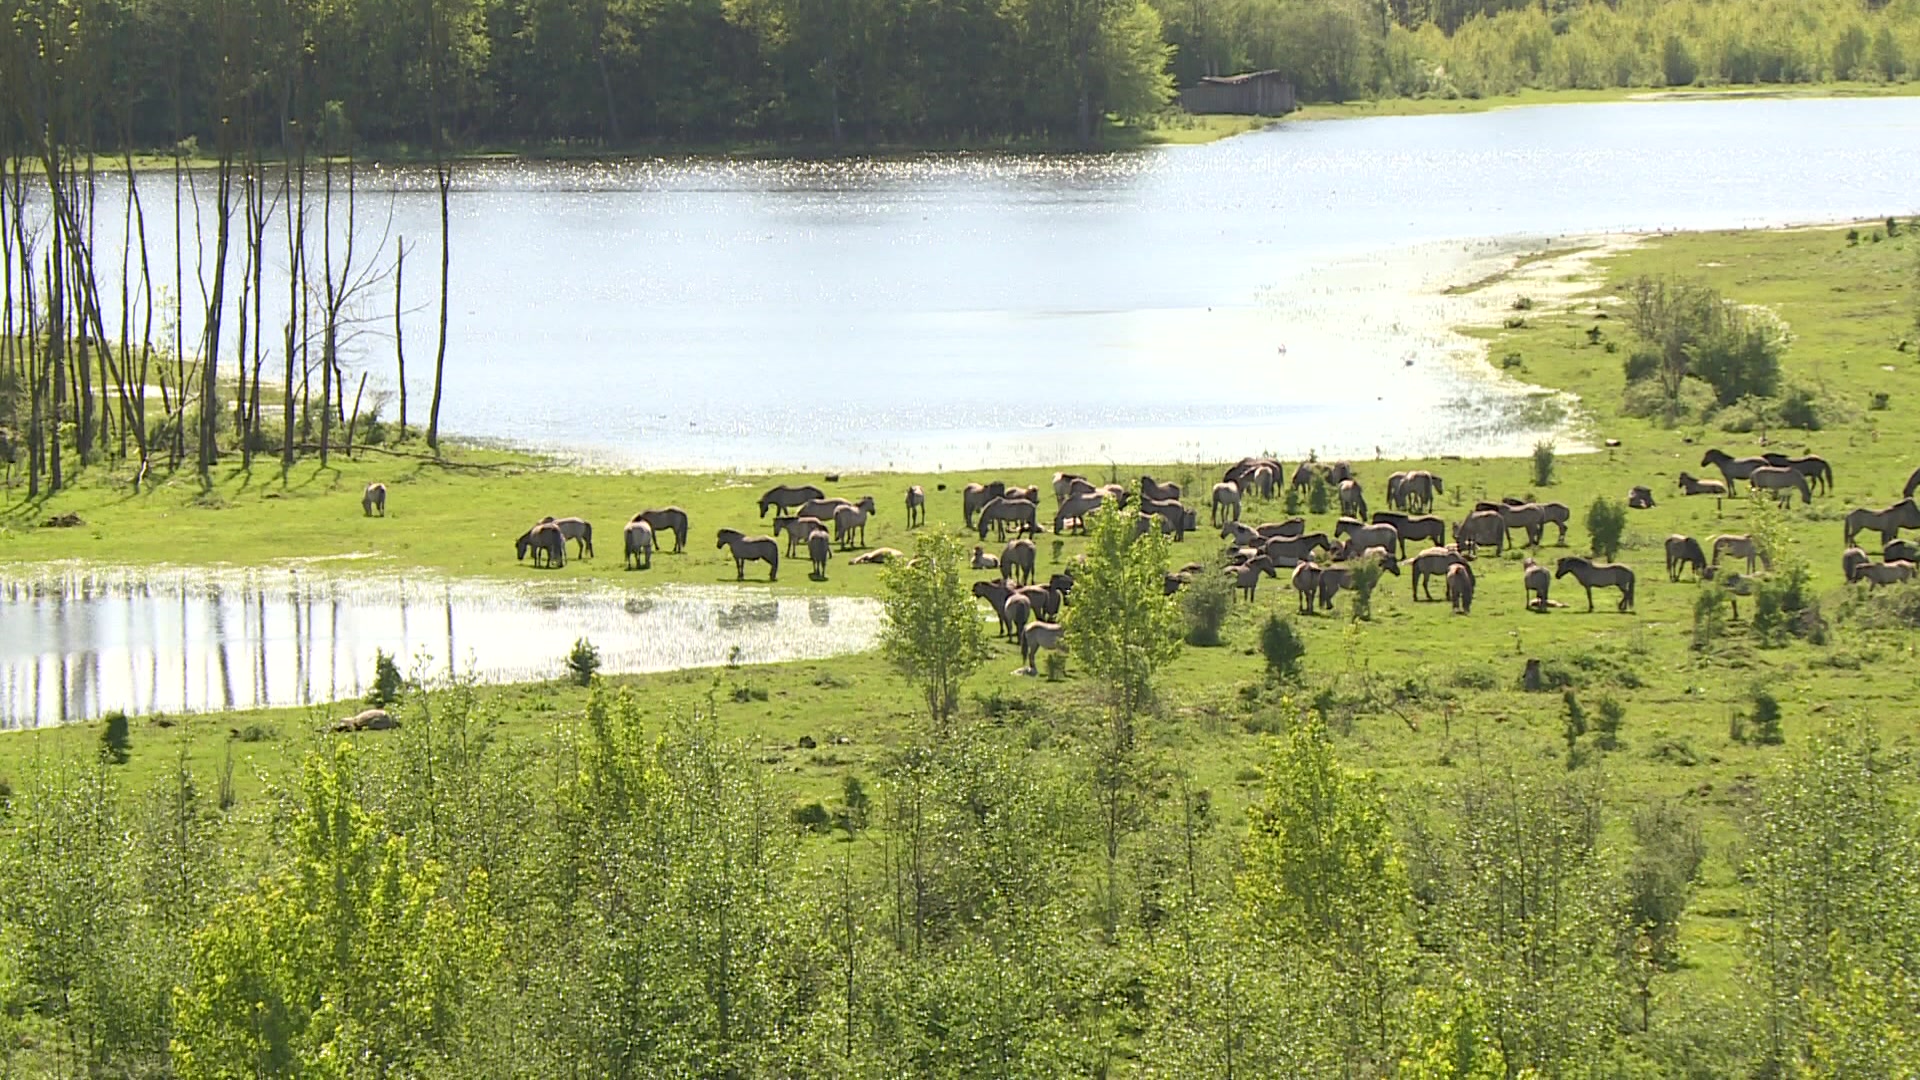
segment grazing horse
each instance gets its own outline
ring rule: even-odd
[[[1580,555],[1559,558],[1555,578],[1571,575],[1585,588],[1590,613],[1593,609],[1592,590],[1596,587],[1616,587],[1621,593],[1618,610],[1625,613],[1633,607],[1635,578],[1632,570],[1623,564],[1601,564]]]
[[[546,565],[555,568],[565,566],[566,542],[559,529],[550,524],[542,523],[535,526],[516,540],[516,558],[523,561],[531,551],[534,566]]]
[[[1524,532],[1528,546],[1537,547],[1541,542],[1545,519],[1545,511],[1536,504],[1503,501],[1498,503],[1483,502],[1476,505],[1475,512],[1491,512],[1499,515],[1506,530],[1520,529]]]
[[[1751,535],[1721,535],[1711,538],[1712,564],[1717,566],[1723,553],[1746,561],[1748,574],[1753,574],[1756,561],[1770,571],[1771,564],[1767,554],[1756,542]]]
[[[1678,477],[1678,485],[1684,496],[1713,495],[1717,500],[1725,497],[1728,491],[1727,484],[1721,481],[1699,480],[1683,470]]]
[[[1857,580],[1866,580],[1872,588],[1913,580],[1915,576],[1915,564],[1910,562],[1897,561],[1895,562],[1869,563],[1859,569]]]
[[[1163,523],[1165,531],[1170,532],[1176,542],[1182,541],[1186,532],[1197,526],[1197,512],[1191,510],[1178,500],[1157,500],[1143,497],[1139,505],[1142,514],[1159,518]]]
[[[1340,509],[1342,515],[1364,519],[1369,515],[1363,489],[1357,481],[1349,479],[1342,482],[1338,490]]]
[[[1811,493],[1806,476],[1794,468],[1787,467],[1763,466],[1752,471],[1748,478],[1753,490],[1771,492],[1782,505],[1790,501],[1790,494],[1794,489],[1799,491],[1803,504],[1811,504]]]
[[[978,537],[984,541],[989,527],[997,527],[1002,537],[1008,524],[1017,525],[1022,532],[1038,533],[1037,504],[1023,499],[994,498],[979,509],[977,523]]]
[[[632,520],[643,521],[651,527],[657,536],[670,532],[674,537],[673,553],[681,553],[684,548],[689,526],[689,520],[686,511],[676,506],[644,510]]]
[[[1425,593],[1425,600],[1432,601],[1431,580],[1438,576],[1444,581],[1446,574],[1456,566],[1468,566],[1471,560],[1455,549],[1435,546],[1420,553],[1411,560],[1412,574],[1412,597],[1415,602],[1421,601],[1423,588]]]
[[[1670,580],[1678,583],[1682,569],[1691,567],[1697,580],[1703,576],[1707,567],[1707,559],[1699,542],[1692,537],[1681,534],[1669,535],[1665,542],[1666,565]]]
[[[1497,556],[1504,546],[1507,528],[1504,517],[1496,510],[1475,511],[1453,528],[1453,538],[1456,545],[1468,553],[1473,553],[1480,546],[1490,545]]]
[[[1526,608],[1543,612],[1549,609],[1549,594],[1553,577],[1546,568],[1528,557],[1525,562],[1523,572],[1523,594]]]
[[[1036,558],[1036,547],[1033,541],[1025,539],[1015,539],[1005,546],[999,558],[999,566],[1003,581],[1011,576],[1022,584],[1030,584],[1034,578]]]
[[[1055,622],[1034,621],[1024,626],[1020,639],[1024,671],[1031,673],[1037,669],[1037,654],[1042,649],[1058,652],[1065,652],[1065,638],[1063,626]]]
[[[385,508],[387,491],[385,483],[376,482],[367,484],[363,492],[362,504],[363,508],[363,516],[372,516],[376,510],[383,518],[387,512]]]
[[[727,548],[736,563],[737,580],[744,580],[744,565],[751,561],[763,561],[769,565],[769,582],[777,580],[780,552],[778,543],[768,536],[748,536],[735,529],[724,528],[717,531],[716,549]]]
[[[832,545],[825,530],[816,528],[808,538],[807,543],[811,567],[811,577],[818,581],[826,581],[826,569],[832,553]]]
[[[1846,515],[1844,526],[1845,543],[1851,546],[1857,533],[1866,529],[1878,531],[1881,535],[1883,546],[1898,538],[1899,529],[1920,529],[1920,508],[1912,497],[1908,497],[1882,510],[1877,511],[1864,508],[1856,508]]]
[[[558,528],[564,538],[580,544],[579,550],[582,556],[590,558],[594,555],[591,524],[577,517],[558,518],[549,516],[542,519],[540,524],[551,524]]]
[[[1242,502],[1242,490],[1236,482],[1224,481],[1214,485],[1211,494],[1211,521],[1217,525],[1230,509],[1231,520],[1240,521]]]
[[[1705,452],[1700,463],[1701,467],[1718,467],[1730,489],[1734,481],[1750,479],[1753,470],[1770,466],[1766,458],[1757,456],[1736,459],[1716,448]]]
[[[1246,457],[1229,467],[1223,475],[1223,481],[1236,484],[1244,490],[1257,489],[1263,499],[1271,498],[1279,476],[1283,470],[1281,463],[1275,459],[1263,457]]]
[[[1054,533],[1064,534],[1068,527],[1066,523],[1070,521],[1075,523],[1073,527],[1084,532],[1086,517],[1102,508],[1108,502],[1108,495],[1103,492],[1096,491],[1070,495],[1067,500],[1060,504],[1053,522]]]
[[[1004,496],[1006,486],[1003,481],[993,481],[985,484],[975,483],[968,483],[962,491],[963,507],[963,517],[967,527],[972,529],[975,516],[981,509],[994,500]]]
[[[777,538],[783,531],[787,534],[786,556],[790,558],[794,557],[797,551],[807,543],[815,530],[825,530],[826,522],[819,518],[807,516],[805,517],[775,517],[773,533]]]
[[[843,547],[851,548],[856,531],[859,538],[859,547],[866,547],[864,529],[870,514],[870,509],[865,505],[841,506],[836,510],[833,517],[835,537],[842,543]]]
[[[1859,580],[1861,568],[1869,564],[1871,560],[1863,550],[1857,547],[1850,547],[1843,552],[1841,563],[1843,574],[1843,580],[1850,584]]]
[[[1182,487],[1176,483],[1160,483],[1149,475],[1143,475],[1140,480],[1140,496],[1143,501],[1163,502],[1180,500],[1182,493]]]
[[[636,519],[625,525],[624,532],[625,567],[632,570],[638,562],[640,569],[650,569],[652,555],[655,545],[655,536],[652,526],[645,521]]]
[[[1822,493],[1830,494],[1833,487],[1833,474],[1830,464],[1823,458],[1817,455],[1808,455],[1796,458],[1776,453],[1762,455],[1771,466],[1790,468],[1806,477],[1811,485]]]
[[[769,508],[776,508],[782,511],[786,511],[812,500],[823,498],[825,493],[817,487],[810,485],[795,486],[778,485],[765,493],[759,500],[759,516],[764,518]]]
[[[1475,580],[1471,570],[1465,564],[1457,564],[1448,569],[1445,584],[1445,593],[1453,611],[1458,614],[1469,614],[1473,602],[1475,587]]]
[[[1431,510],[1434,495],[1445,493],[1441,476],[1425,471],[1414,471],[1406,474],[1400,486],[1402,509],[1415,513],[1424,513]]]
[[[925,511],[926,497],[923,487],[918,484],[908,487],[905,498],[905,507],[907,515],[909,529],[925,524]]]

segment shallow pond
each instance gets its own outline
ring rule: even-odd
[[[1092,155],[945,155],[824,161],[652,160],[542,164],[484,163],[462,168],[452,208],[452,308],[444,426],[464,434],[660,467],[968,468],[996,465],[1228,459],[1255,452],[1409,456],[1522,452],[1557,423],[1554,409],[1525,408],[1528,389],[1488,372],[1475,345],[1453,333],[1462,309],[1435,295],[1441,285],[1477,278],[1524,244],[1566,234],[1749,226],[1912,212],[1920,186],[1920,98],[1644,101],[1509,109],[1465,115],[1293,123],[1211,145]],[[366,250],[389,256],[397,237],[417,247],[404,276],[412,401],[423,414],[433,351],[439,215],[430,175],[388,170],[360,189]],[[354,303],[353,364],[381,377],[393,372],[391,283],[384,281]],[[171,177],[151,174],[141,184],[153,266],[173,266]],[[103,265],[117,265],[125,193],[111,180],[97,202]],[[277,325],[286,287],[267,286],[267,317]],[[195,255],[187,254],[183,294],[194,295]]]
[[[638,593],[606,589],[542,589],[478,580],[333,575],[283,569],[223,572],[52,567],[41,572],[0,574],[0,726],[23,727],[94,718],[113,709],[142,714],[299,705],[359,697],[370,684],[376,649],[398,657],[402,669],[438,678],[454,670],[494,683],[555,677],[576,638],[586,637],[599,649],[606,674],[825,657],[868,649],[879,633],[879,606],[869,599],[792,597],[750,587],[667,587]]]

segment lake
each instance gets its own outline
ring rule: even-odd
[[[1253,454],[1516,454],[1557,429],[1557,409],[1522,408],[1535,395],[1486,369],[1474,344],[1451,332],[1465,310],[1439,288],[1475,278],[1543,239],[1578,234],[1814,222],[1913,210],[1920,171],[1920,98],[1663,101],[1509,109],[1471,115],[1292,123],[1211,145],[1095,155],[929,155],[883,160],[785,161],[664,160],[464,166],[452,210],[453,298],[444,426],[459,433],[629,465],[682,468],[958,468],[1065,462],[1215,460]],[[429,175],[387,169],[360,188],[361,256],[408,243],[405,332],[414,419],[424,422],[431,370],[438,213]],[[391,380],[393,291],[382,281],[364,296],[351,364]],[[155,263],[171,275],[170,179],[157,173],[142,182]],[[103,246],[111,248],[125,194],[111,183],[100,200]],[[270,319],[286,290],[268,286]]]
[[[575,639],[584,636],[599,649],[605,674],[630,673],[826,657],[868,650],[878,637],[880,605],[867,599],[778,596],[763,588],[667,587],[640,592],[598,588],[536,590],[508,583],[379,575],[348,576],[287,568],[231,571],[53,566],[34,571],[7,570],[0,584],[0,727],[26,727],[95,718],[110,710],[149,714],[316,704],[363,696],[371,681],[376,649],[397,657],[402,671],[441,681],[453,673],[495,683],[558,677]]]

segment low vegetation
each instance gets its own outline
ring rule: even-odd
[[[1215,648],[1182,648],[1192,625],[1161,575],[1215,548],[1204,530],[1178,544],[1094,517],[1087,537],[1040,545],[1040,577],[1090,556],[1067,619],[1072,660],[1027,677],[966,590],[956,477],[846,476],[833,488],[882,501],[868,540],[954,568],[933,577],[837,564],[828,582],[780,579],[788,593],[881,595],[898,629],[947,624],[911,649],[792,664],[504,687],[402,687],[393,732],[329,735],[321,710],[128,720],[125,765],[103,759],[110,722],[0,736],[0,995],[13,1067],[31,1075],[272,1073],[326,1062],[428,1075],[1222,1075],[1556,1075],[1898,1075],[1914,1070],[1916,854],[1911,585],[1846,587],[1837,567],[1843,508],[1892,502],[1918,460],[1868,394],[1920,401],[1905,287],[1916,255],[1901,235],[1848,246],[1843,230],[1667,237],[1614,258],[1606,286],[1565,306],[1537,300],[1524,328],[1485,330],[1536,381],[1582,395],[1593,452],[1558,454],[1551,496],[1576,510],[1568,555],[1597,539],[1578,515],[1603,500],[1618,525],[1617,558],[1641,571],[1635,614],[1521,608],[1518,561],[1483,554],[1472,615],[1409,599],[1406,577],[1382,577],[1367,620],[1292,613],[1293,596],[1269,583],[1229,608]],[[755,494],[779,478],[595,475],[497,453],[454,449],[439,463],[370,451],[287,472],[219,467],[210,488],[162,473],[135,499],[116,466],[96,467],[59,495],[9,503],[0,558],[245,562],[361,554],[354,568],[509,576],[540,589],[571,581],[732,583],[733,565],[702,536],[753,520]],[[1751,447],[1701,424],[1619,411],[1621,296],[1641,277],[1700,280],[1727,299],[1771,310],[1795,332],[1779,355],[1782,380],[1858,406],[1826,428],[1769,443],[1828,456],[1838,487],[1807,506],[1679,496],[1674,479],[1710,446]],[[608,523],[671,502],[695,518],[688,551],[624,573],[606,556],[537,572],[510,559],[510,539],[543,513],[584,512]],[[1752,533],[1776,564],[1751,592],[1664,578],[1661,543],[1674,534]],[[1373,492],[1397,468],[1435,467],[1448,481],[1434,511],[1455,521],[1480,500],[1537,494],[1532,460],[1354,463]],[[929,525],[908,534],[896,500],[908,482],[926,486]],[[1219,477],[1216,465],[1150,469],[1197,492]],[[360,489],[376,478],[391,486],[388,518],[361,516]],[[1657,493],[1653,509],[1623,509],[1628,486]],[[1281,495],[1247,509],[1256,521],[1281,516]],[[1052,470],[1008,470],[1006,480],[1045,483]]]

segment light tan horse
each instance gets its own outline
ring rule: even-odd
[[[1084,531],[1086,518],[1106,505],[1108,497],[1105,493],[1096,491],[1072,495],[1064,502],[1060,504],[1053,522],[1054,533],[1063,534],[1068,530],[1068,521],[1073,523],[1073,528]]]
[[[553,568],[563,567],[565,563],[566,542],[558,528],[550,524],[542,523],[536,525],[516,540],[516,560],[524,560],[530,552],[533,556],[533,565],[537,567],[543,565]]]
[[[640,564],[637,569],[650,569],[652,555],[655,545],[655,536],[651,525],[641,519],[628,522],[624,529],[625,565],[627,569],[634,569],[636,562]]]
[[[1755,570],[1756,561],[1770,571],[1771,564],[1767,554],[1751,535],[1719,535],[1711,538],[1712,563],[1717,567],[1723,554],[1728,554],[1736,558],[1745,560],[1747,573],[1752,574]]]
[[[1368,507],[1361,485],[1356,481],[1350,479],[1342,482],[1338,490],[1340,511],[1343,516],[1351,516],[1363,519],[1368,516]]]
[[[1855,536],[1861,531],[1871,529],[1880,533],[1884,545],[1896,540],[1900,529],[1920,529],[1920,506],[1910,496],[1880,511],[1857,507],[1846,515],[1844,523],[1845,544],[1853,546]]]
[[[1411,513],[1425,513],[1431,510],[1434,496],[1445,492],[1442,478],[1436,474],[1421,469],[1406,474],[1401,483],[1399,491],[1402,509]]]
[[[1767,466],[1753,470],[1748,478],[1752,488],[1757,491],[1765,491],[1773,495],[1779,502],[1784,504],[1790,501],[1791,492],[1797,490],[1801,496],[1803,504],[1811,504],[1811,492],[1806,476],[1797,469],[1789,467]]]
[[[1453,567],[1470,565],[1470,560],[1456,549],[1435,546],[1418,553],[1411,561],[1412,597],[1415,602],[1421,602],[1423,589],[1425,601],[1434,601],[1431,592],[1431,579],[1438,577],[1444,581],[1447,574]]]
[[[848,565],[886,565],[895,560],[903,558],[903,553],[896,549],[888,547],[880,547],[853,557]]]
[[[983,545],[975,545],[971,559],[970,568],[977,571],[984,570],[1000,570],[1000,563],[998,557],[985,553]],[[1002,580],[1005,580],[1006,575],[1002,573]]]
[[[1724,498],[1728,492],[1727,486],[1723,481],[1699,480],[1683,470],[1678,476],[1678,485],[1684,496],[1710,495],[1719,498]]]
[[[792,558],[808,541],[814,531],[826,529],[826,522],[819,518],[808,516],[799,517],[776,517],[774,521],[773,534],[777,537],[784,531],[787,537],[786,556]]]
[[[1849,583],[1859,580],[1861,568],[1867,565],[1872,561],[1865,551],[1857,547],[1849,547],[1843,553],[1841,563],[1843,574],[1843,580]]]
[[[1298,609],[1300,614],[1309,614],[1313,612],[1319,591],[1321,568],[1310,562],[1302,562],[1295,567],[1291,576],[1291,583],[1298,596]]]
[[[925,511],[926,497],[923,487],[918,484],[908,487],[905,498],[905,506],[909,529],[925,524]]]
[[[1539,564],[1529,557],[1525,561],[1523,572],[1523,595],[1527,609],[1544,612],[1549,609],[1549,594],[1553,576],[1546,567]]]
[[[991,500],[979,509],[977,520],[978,537],[984,541],[989,528],[997,528],[1003,538],[1008,525],[1017,526],[1021,531],[1033,533],[1039,531],[1037,519],[1037,504],[1023,499],[1014,499],[1002,497]]]
[[[1461,614],[1470,614],[1476,585],[1474,577],[1470,569],[1464,563],[1450,567],[1447,573],[1445,585],[1446,596],[1454,613]]]
[[[556,518],[549,516],[542,519],[540,524],[550,524],[555,526],[565,539],[575,541],[579,546],[579,554],[590,559],[594,554],[591,524],[578,517]]]
[[[825,530],[816,528],[808,538],[807,545],[812,569],[811,576],[816,581],[826,581],[827,568],[832,552],[832,544]]]
[[[1507,527],[1504,519],[1498,511],[1476,511],[1454,527],[1453,536],[1455,544],[1464,551],[1472,553],[1482,546],[1491,546],[1496,556],[1500,553],[1505,542]]]
[[[367,484],[363,492],[363,516],[371,516],[377,511],[379,516],[386,517],[386,502],[387,490],[384,483],[376,482]]]
[[[1860,568],[1857,580],[1866,580],[1871,587],[1879,587],[1913,580],[1915,576],[1915,564],[1910,562],[1897,561],[1895,562],[1869,563]]]
[[[1023,584],[1030,584],[1034,579],[1036,559],[1036,547],[1033,541],[1025,539],[1015,539],[1005,546],[999,558],[999,567],[1003,580],[1011,577]]]
[[[864,530],[871,512],[870,506],[865,505],[841,506],[834,514],[834,529],[835,539],[847,548],[852,548],[855,535],[857,532],[859,546],[864,548],[866,544]]]
[[[1211,520],[1216,525],[1225,517],[1229,515],[1233,521],[1239,521],[1241,517],[1242,501],[1242,490],[1236,482],[1224,481],[1213,485],[1211,497]]]
[[[1033,673],[1037,667],[1037,653],[1042,650],[1066,652],[1064,628],[1059,623],[1035,621],[1024,626],[1020,636],[1024,672]]]

